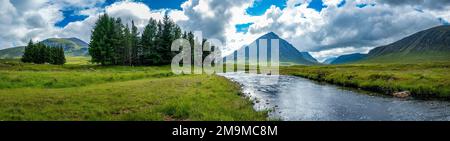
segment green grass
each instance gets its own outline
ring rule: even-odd
[[[0,89],[25,88],[58,88],[77,87],[105,83],[116,82],[149,78],[157,78],[173,76],[168,66],[158,67],[136,67],[116,66],[104,67],[93,65],[80,65],[74,64],[61,66],[49,65],[25,64],[13,60],[0,62]]]
[[[450,59],[450,52],[446,51],[438,52],[425,51],[427,52],[415,53],[395,53],[387,54],[380,56],[373,57],[361,60],[362,61],[355,62],[355,64],[377,64],[381,63],[386,64],[403,64],[410,63],[408,64],[427,63],[431,63],[429,62],[438,63],[448,63]]]
[[[25,47],[21,46],[23,47],[14,47],[6,49],[1,49],[0,52],[0,59],[11,58],[18,58],[22,56],[24,51]]]
[[[67,61],[66,65],[86,65],[90,64],[90,62],[91,58],[89,57],[80,56],[76,56],[74,57],[66,57],[66,63]]]
[[[14,60],[0,60],[0,120],[82,120],[189,120],[223,120],[227,121],[266,120],[267,113],[254,111],[251,102],[241,96],[239,86],[221,77],[213,75],[173,75],[169,66],[155,67],[136,67],[114,66],[105,67],[89,64],[82,60],[89,60],[86,58],[68,58],[69,64],[61,66],[25,64]]]
[[[413,96],[423,98],[441,98],[450,99],[450,62],[431,62],[429,63],[417,63],[409,64],[405,63],[401,64],[379,64],[381,63],[363,64],[335,65],[327,66],[290,66],[282,67],[280,71],[282,74],[298,76],[348,87],[352,87],[386,94],[392,94],[393,92],[406,91],[410,91]]]

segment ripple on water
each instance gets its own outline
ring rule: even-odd
[[[301,78],[292,76],[283,76],[252,74],[248,74],[241,72],[233,73],[219,74],[242,85],[243,93],[252,99],[256,110],[264,110],[273,109],[269,114],[270,118],[292,121],[347,121],[360,120],[383,121],[409,120],[413,121],[432,120],[450,120],[450,102],[442,101],[431,101],[408,99],[401,99],[383,96],[368,95],[363,93],[345,89],[332,85],[316,83],[316,82]],[[276,79],[278,76],[277,83],[269,83]]]

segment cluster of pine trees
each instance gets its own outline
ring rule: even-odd
[[[171,47],[172,41],[181,38],[189,40],[192,48],[194,45],[194,34],[191,32],[183,32],[181,28],[167,16],[166,14],[161,22],[154,19],[150,19],[148,24],[146,25],[142,34],[140,34],[134,22],[131,23],[131,28],[123,24],[121,19],[108,16],[109,15],[105,14],[100,16],[92,32],[90,44],[89,53],[92,57],[92,63],[99,63],[102,65],[127,65],[131,66],[152,65],[165,65],[170,64],[173,57],[177,54],[171,51]]]
[[[31,40],[30,41],[26,47],[23,55],[21,61],[27,63],[43,64],[46,63],[57,65],[63,65],[66,61],[63,48],[61,47],[50,47],[45,45],[41,43],[34,44]]]

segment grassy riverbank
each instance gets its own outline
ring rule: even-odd
[[[266,113],[253,111],[251,102],[240,96],[239,86],[222,77],[211,75],[185,75],[177,76],[172,74],[169,66],[157,67],[133,67],[113,66],[105,67],[87,64],[88,58],[68,58],[68,64],[63,66],[26,64],[13,60],[0,60],[0,120],[131,120],[224,120],[229,121],[240,120],[266,120]]]
[[[320,66],[287,66],[281,68],[281,74],[298,76],[314,80],[326,82],[343,86],[350,87],[387,94],[391,94],[395,92],[406,91],[410,91],[413,97],[430,98],[443,98],[447,99],[450,98],[450,63],[446,62],[441,62],[439,63],[402,64],[356,64],[342,65]]]

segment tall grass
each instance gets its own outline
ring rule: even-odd
[[[38,65],[21,63],[16,60],[0,60],[0,120],[121,120],[224,120],[229,121],[240,120],[266,120],[267,113],[254,111],[251,102],[241,97],[239,86],[221,77],[213,75],[173,75],[169,66],[151,67],[98,66],[83,62],[83,58],[76,58],[77,62],[61,66],[49,65]]]
[[[281,72],[283,74],[299,76],[315,80],[327,82],[343,86],[359,88],[362,89],[386,94],[390,94],[401,91],[410,91],[414,97],[429,98],[450,98],[450,72],[450,63],[444,62],[438,63],[405,64],[358,64],[344,65],[322,66],[296,66],[282,67]]]

